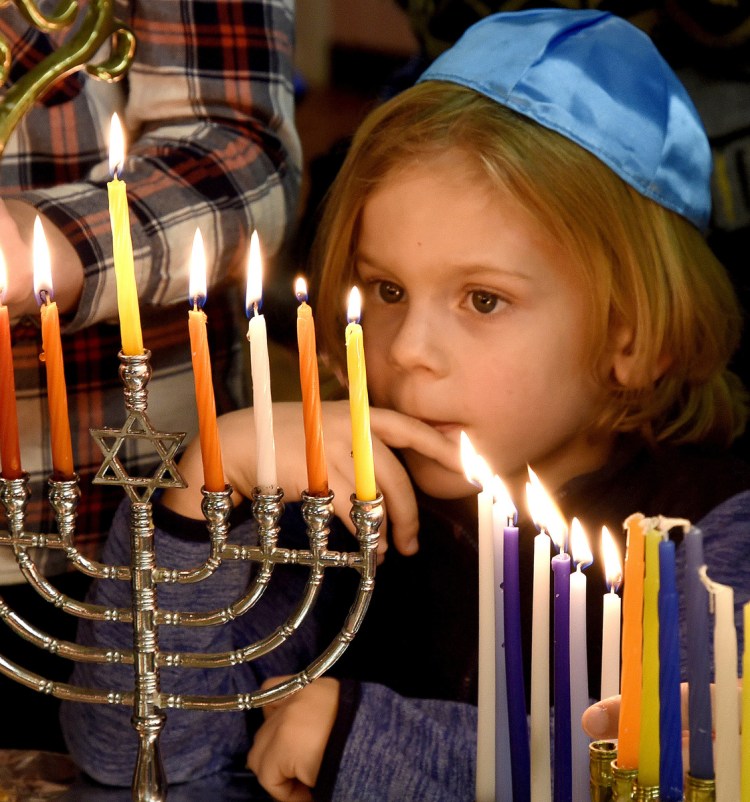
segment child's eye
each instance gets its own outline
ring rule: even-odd
[[[404,289],[395,283],[388,281],[378,281],[377,291],[381,299],[388,304],[395,304],[402,300],[404,295]]]
[[[470,293],[470,297],[471,303],[475,310],[483,314],[487,314],[495,310],[498,304],[501,300],[499,296],[493,293],[483,290],[475,290]]]

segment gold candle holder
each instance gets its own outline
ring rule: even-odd
[[[613,802],[613,763],[617,756],[617,744],[612,741],[594,741],[589,746],[590,778],[590,788],[591,802]]]
[[[618,766],[616,761],[612,762],[612,769],[613,789],[614,795],[611,802],[632,802],[635,798],[638,769],[623,768]]]
[[[639,802],[644,802],[648,801],[655,802],[661,799],[660,794],[660,789],[658,785],[654,786],[641,786],[636,781],[633,799]]]
[[[715,783],[715,779],[703,779],[694,777],[688,773],[686,778],[685,789],[685,802],[715,802],[716,794]]]

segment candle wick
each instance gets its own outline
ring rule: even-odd
[[[39,297],[42,304],[49,305],[50,303],[50,297],[48,289],[39,289]]]
[[[258,317],[259,311],[258,301],[254,301],[252,305],[253,305],[253,315]]]

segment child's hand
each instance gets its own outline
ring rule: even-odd
[[[339,681],[324,676],[283,701],[271,703],[263,708],[265,720],[257,732],[246,763],[256,775],[260,783],[273,798],[282,802],[308,802],[313,799],[310,790],[316,784],[324,753],[337,714],[339,697]],[[263,682],[263,688],[272,687],[287,678],[275,677]]]

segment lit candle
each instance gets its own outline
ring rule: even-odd
[[[602,527],[602,549],[606,580],[609,591],[603,596],[602,656],[600,698],[603,699],[620,694],[620,643],[621,621],[621,601],[617,591],[622,581],[622,567],[616,544],[606,527]]]
[[[270,370],[266,326],[264,316],[258,312],[262,301],[262,263],[259,240],[256,230],[251,235],[249,254],[246,305],[247,312],[250,317],[247,334],[247,338],[250,344],[256,448],[256,485],[266,492],[275,492],[277,488],[277,480],[270,377]]]
[[[48,404],[50,419],[52,462],[55,478],[65,480],[72,479],[74,475],[72,449],[61,341],[58,309],[56,304],[52,299],[52,286],[50,256],[40,218],[36,216],[33,232],[33,253],[35,294],[40,303],[42,339],[43,350],[41,358],[45,363],[47,380]]]
[[[643,597],[643,643],[642,666],[641,715],[641,727],[639,748],[638,781],[642,787],[654,787],[659,785],[660,746],[659,739],[660,704],[659,693],[659,629],[658,606],[659,576],[659,544],[662,539],[662,532],[651,528],[645,535],[645,567]]]
[[[22,474],[17,413],[9,315],[8,308],[3,303],[8,282],[7,269],[4,255],[0,249],[0,385],[3,389],[0,395],[0,472],[3,478],[9,480],[21,478]]]
[[[328,494],[328,478],[323,439],[321,404],[315,330],[311,307],[307,303],[307,286],[303,277],[296,280],[295,295],[300,302],[297,312],[297,335],[304,424],[308,484],[307,491],[310,495],[321,496]]]
[[[738,691],[737,672],[737,638],[734,620],[734,590],[729,586],[712,581],[707,577],[705,565],[701,570],[701,576],[712,598],[714,615],[715,715],[715,770],[716,802],[736,802],[740,797],[740,739],[739,732],[740,716],[737,695]]]
[[[355,485],[355,493],[358,500],[371,501],[377,497],[374,470],[365,359],[362,328],[359,322],[361,315],[361,297],[358,289],[353,286],[349,298],[347,317],[348,323],[345,334],[352,434],[352,450],[354,463]]]
[[[212,380],[212,375],[206,326],[206,316],[202,309],[206,299],[207,288],[206,273],[206,259],[202,236],[198,228],[194,238],[191,261],[189,296],[194,307],[188,312],[189,331],[199,426],[199,434],[204,477],[204,486],[206,490],[216,492],[224,490],[225,485]]]
[[[742,664],[743,672],[741,743],[741,802],[750,802],[750,602],[743,604],[743,626],[744,640]]]
[[[510,758],[512,787],[511,799],[515,802],[530,802],[530,761],[529,732],[527,715],[521,628],[521,605],[519,555],[519,530],[515,524],[516,512],[507,490],[501,491],[502,484],[498,481],[495,506],[499,514],[505,506],[507,523],[503,530],[503,580],[504,647]],[[502,776],[497,768],[496,777]]]
[[[623,603],[622,652],[627,658],[623,660],[621,679],[621,701],[618,731],[618,767],[624,769],[638,769],[638,753],[640,738],[641,689],[642,669],[642,630],[644,563],[644,516],[637,512],[625,521],[627,536]]]
[[[659,568],[660,580],[658,604],[659,628],[659,637],[660,757],[659,778],[660,798],[663,802],[682,802],[683,796],[682,735],[679,648],[679,629],[678,602],[675,571],[675,542],[664,539],[659,545]]]
[[[551,753],[550,730],[549,667],[549,615],[550,593],[550,560],[551,546],[550,539],[545,532],[540,532],[534,539],[532,623],[530,710],[529,730],[530,734],[531,799],[535,802],[549,802],[551,798]],[[539,498],[539,486],[535,474],[529,468],[530,482],[526,483],[527,501],[532,517],[536,518],[535,511],[541,502]]]
[[[119,175],[122,171],[125,159],[124,136],[118,116],[114,113],[111,124],[109,161],[112,180],[107,184],[110,216],[113,241],[113,254],[117,288],[118,308],[121,332],[122,350],[125,355],[139,355],[143,353],[143,346],[136,284],[130,226],[125,182],[120,179]]]
[[[710,779],[714,778],[712,717],[710,690],[711,674],[709,640],[709,599],[708,592],[700,578],[700,569],[704,562],[703,558],[702,531],[693,526],[686,534],[684,541],[686,567],[685,576],[686,629],[689,634],[686,641],[687,657],[689,743],[689,771],[692,777],[700,779]]]
[[[572,799],[583,800],[589,792],[589,740],[581,725],[582,715],[589,705],[587,645],[587,630],[586,609],[587,581],[583,570],[593,562],[593,556],[585,533],[578,519],[574,518],[571,524],[570,536],[571,556],[576,569],[570,576],[570,669],[569,677],[570,687],[571,722],[572,788]]]
[[[495,706],[496,702],[495,669],[496,660],[495,639],[493,531],[491,472],[486,462],[478,455],[465,432],[460,433],[461,462],[467,479],[481,489],[478,495],[478,582],[479,588],[478,611],[478,703],[476,797],[477,802],[492,802],[495,798],[496,783],[495,776]]]

